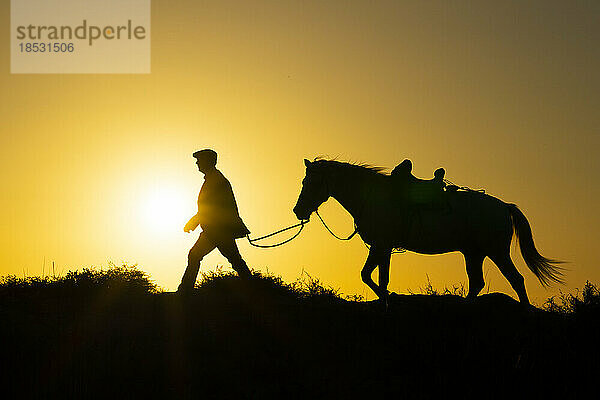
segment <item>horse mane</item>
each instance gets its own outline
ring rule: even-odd
[[[328,159],[321,157],[317,157],[313,160],[317,165],[321,165],[330,168],[343,170],[354,171],[368,175],[379,176],[389,176],[388,169],[384,167],[374,166],[370,164],[365,163],[349,162],[340,161],[333,159]]]

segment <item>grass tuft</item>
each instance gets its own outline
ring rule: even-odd
[[[576,289],[575,294],[570,293],[566,294],[561,291],[559,295],[548,298],[543,304],[542,309],[549,312],[563,314],[574,314],[595,311],[600,311],[600,289],[595,285],[588,281],[587,280],[582,290]]]
[[[137,265],[117,265],[109,263],[108,269],[83,268],[82,270],[69,271],[63,276],[46,276],[42,277],[34,276],[21,278],[14,275],[0,277],[0,294],[16,294],[23,295],[39,293],[39,291],[69,294],[83,294],[100,291],[124,291],[137,294],[152,294],[160,291],[156,284],[151,281],[147,273],[137,269]]]

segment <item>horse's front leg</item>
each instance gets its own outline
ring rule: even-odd
[[[389,283],[391,255],[392,249],[385,249],[380,252],[378,259],[379,271],[379,282],[378,280],[379,287],[382,292],[384,297],[387,299],[388,295],[388,291],[387,288]]]
[[[389,270],[391,251],[376,246],[372,246],[364,266],[361,272],[361,276],[364,283],[372,289],[379,298],[383,300],[387,299],[387,286],[389,282]],[[379,285],[375,284],[371,276],[373,271],[379,265]]]

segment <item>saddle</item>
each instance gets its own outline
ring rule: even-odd
[[[398,197],[409,206],[430,206],[434,208],[440,208],[446,206],[444,187],[445,189],[444,177],[446,172],[442,167],[435,170],[433,178],[428,180],[417,178],[412,173],[412,163],[409,159],[405,159],[404,161],[394,168],[391,174]]]

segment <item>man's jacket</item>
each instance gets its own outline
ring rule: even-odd
[[[250,233],[248,229],[240,217],[230,182],[224,176],[219,170],[216,169],[205,174],[205,180],[198,196],[198,212],[197,216],[200,225],[206,234],[218,238],[240,238],[245,236]]]

